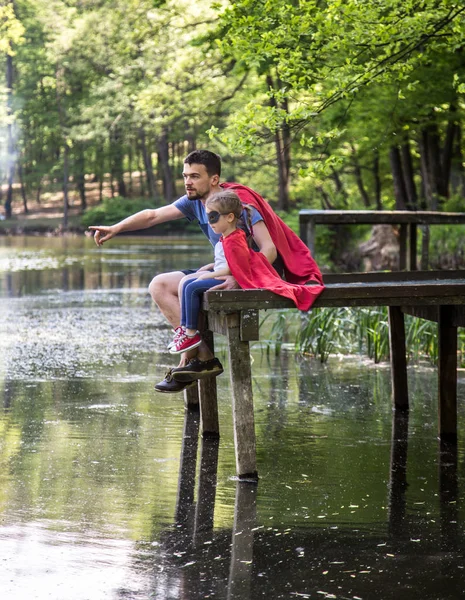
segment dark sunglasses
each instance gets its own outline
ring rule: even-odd
[[[230,214],[229,212],[227,213],[221,213],[217,211],[211,211],[207,213],[208,222],[211,224],[214,224],[218,222],[220,218],[220,216]]]

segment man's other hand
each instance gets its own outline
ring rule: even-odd
[[[101,246],[105,242],[109,240],[116,235],[116,233],[113,226],[90,226],[88,229],[94,232],[94,240],[97,246]]]
[[[235,279],[231,274],[226,276],[218,277],[214,278],[222,281],[223,282],[216,286],[212,287],[209,291],[215,291],[226,290],[239,289],[239,285]]]

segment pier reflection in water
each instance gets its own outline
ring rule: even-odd
[[[0,589],[5,597],[66,600],[137,599],[321,598],[454,600],[462,597],[465,588],[464,537],[464,459],[462,434],[457,448],[440,445],[436,438],[436,370],[417,366],[409,368],[411,415],[391,412],[389,367],[375,366],[361,358],[332,357],[327,366],[285,352],[275,358],[258,348],[253,350],[253,379],[260,481],[257,485],[235,481],[234,447],[228,377],[218,377],[221,440],[199,439],[199,414],[184,410],[182,396],[155,395],[153,385],[174,360],[165,350],[171,331],[147,295],[146,287],[154,272],[209,262],[208,247],[192,245],[187,253],[181,243],[124,239],[100,251],[84,240],[29,240],[0,241],[0,387],[3,410],[0,415]],[[463,381],[459,377],[459,432],[464,430]],[[219,337],[214,341],[227,370],[227,355]]]
[[[393,416],[391,455],[388,486],[389,494],[386,529],[363,527],[356,529],[335,526],[279,529],[257,524],[257,500],[260,496],[260,484],[236,481],[233,530],[213,529],[213,521],[218,442],[204,439],[200,453],[201,465],[197,483],[197,502],[193,501],[197,458],[198,413],[188,410],[185,415],[185,431],[181,461],[175,524],[160,537],[161,542],[153,558],[154,564],[163,563],[162,575],[155,575],[153,582],[153,597],[192,600],[199,598],[241,599],[302,597],[310,598],[364,598],[403,599],[420,598],[462,598],[464,581],[463,546],[463,525],[459,524],[456,447],[438,447],[440,505],[440,523],[436,535],[426,537],[422,524],[413,514],[406,515],[408,424],[408,413],[398,413]]]

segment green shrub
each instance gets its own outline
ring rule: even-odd
[[[352,308],[348,307],[334,308],[316,308],[308,313],[299,313],[292,309],[288,309],[271,313],[261,322],[261,339],[266,345],[267,353],[279,354],[285,341],[295,341],[295,351],[301,354],[313,356],[325,364],[331,354],[357,354],[367,356],[377,363],[389,359],[389,339],[388,312],[386,307],[372,308]],[[409,361],[415,362],[426,358],[431,364],[438,364],[438,328],[436,323],[406,315],[405,322],[406,347]],[[458,334],[458,366],[465,367],[465,330],[460,328]],[[266,327],[268,331],[262,331]]]
[[[117,196],[112,198],[105,198],[102,203],[87,210],[81,218],[81,222],[83,226],[87,227],[91,225],[112,225],[133,214],[142,210],[155,207],[150,200],[141,198],[125,198]]]
[[[144,198],[125,198],[117,196],[112,198],[106,198],[102,203],[91,208],[86,211],[81,218],[81,225],[87,228],[91,225],[112,225],[139,211],[156,208],[151,200]],[[188,232],[191,233],[201,233],[196,223],[191,223],[185,219],[181,219],[160,224],[157,227],[160,233],[169,233],[180,234]]]
[[[465,267],[465,226],[461,225],[444,225],[436,226],[430,227],[429,254],[429,267],[435,269],[460,269]]]
[[[299,236],[300,225],[299,224],[299,209],[293,209],[287,212],[279,210],[275,210],[276,214]]]

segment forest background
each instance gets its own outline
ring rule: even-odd
[[[0,205],[3,230],[23,216],[59,200],[61,227],[116,220],[141,208],[165,204],[184,193],[180,177],[184,155],[194,148],[207,147],[222,154],[225,179],[239,181],[259,191],[292,224],[299,208],[465,211],[464,135],[465,109],[465,7],[461,1],[444,0],[223,0],[212,4],[211,0],[0,0],[0,54],[4,56],[5,78],[0,85]],[[463,236],[454,229],[443,234],[447,267],[464,264]],[[336,261],[348,242],[346,236],[328,232],[324,246]]]

